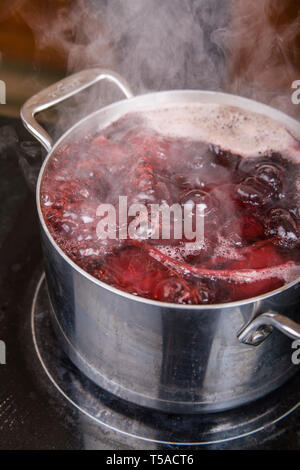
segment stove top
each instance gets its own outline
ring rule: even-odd
[[[222,449],[300,449],[300,378],[299,374],[278,390],[252,404],[226,412],[202,415],[178,415],[161,413],[139,407],[118,399],[96,386],[78,371],[60,349],[51,325],[47,292],[43,274],[43,266],[34,196],[34,183],[41,161],[41,149],[23,128],[20,120],[0,118],[0,192],[1,198],[0,217],[0,340],[4,341],[6,348],[6,364],[0,364],[0,449],[94,449],[121,450],[197,448]]]

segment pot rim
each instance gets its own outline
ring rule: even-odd
[[[258,296],[236,301],[214,304],[181,304],[165,302],[133,295],[112,286],[94,277],[84,270],[68,257],[55,241],[50,232],[45,222],[41,207],[40,192],[43,175],[49,160],[55,151],[74,130],[81,127],[85,122],[100,113],[117,107],[128,102],[140,101],[146,97],[149,99],[164,95],[170,95],[178,93],[188,95],[196,94],[213,98],[218,96],[224,99],[224,101],[232,99],[233,103],[226,105],[241,107],[248,104],[247,108],[259,114],[266,114],[252,108],[257,105],[262,111],[268,111],[276,114],[278,118],[289,120],[290,123],[300,127],[299,122],[281,111],[259,102],[236,95],[227,93],[201,90],[169,90],[149,93],[136,96],[125,100],[123,99],[92,112],[74,124],[65,132],[59,138],[48,153],[42,165],[40,170],[36,188],[36,201],[40,223],[52,246],[73,269],[95,284],[111,292],[131,300],[156,306],[167,309],[196,310],[204,310],[227,309],[260,301],[279,294],[296,285],[300,280],[300,276],[279,288]],[[172,103],[166,100],[160,103],[167,105]],[[218,103],[213,99],[207,102]],[[130,112],[129,110],[123,114],[125,115]],[[111,123],[119,118],[110,121]],[[271,118],[276,120],[276,116]],[[222,104],[221,100],[218,104]]]

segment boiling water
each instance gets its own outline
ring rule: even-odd
[[[246,112],[242,109],[212,104],[190,106],[174,105],[162,109],[129,114],[105,129],[61,147],[51,157],[45,170],[41,187],[41,208],[48,228],[55,241],[72,260],[90,274],[106,283],[135,295],[167,302],[187,304],[201,304],[225,302],[253,297],[275,289],[300,276],[299,211],[299,150],[297,142],[284,126],[262,115]],[[140,238],[120,237],[101,239],[97,230],[99,219],[98,205],[106,203],[118,208],[119,196],[127,196],[128,205],[143,204],[149,211],[152,204],[167,205],[178,204],[183,208],[188,204],[195,209],[199,204],[204,210],[204,239],[199,243],[184,236],[178,240],[171,234],[171,239],[151,238],[151,233]],[[116,227],[119,234],[121,222],[117,215]],[[195,210],[190,216],[195,219]]]

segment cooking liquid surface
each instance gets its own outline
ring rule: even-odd
[[[44,218],[52,237],[69,258],[91,275],[110,285],[135,295],[166,302],[185,304],[213,304],[250,298],[276,289],[300,276],[299,209],[297,178],[300,163],[286,157],[274,148],[264,152],[260,148],[255,156],[242,156],[215,143],[185,136],[175,137],[147,124],[141,116],[131,113],[102,131],[60,147],[51,157],[44,173],[41,188],[41,205]],[[204,209],[204,244],[195,242],[192,247],[186,238],[165,240],[144,239],[98,239],[96,226],[101,218],[96,214],[99,204],[107,203],[115,205],[118,214],[119,196],[127,196],[128,204],[138,203],[150,208],[150,204],[180,204],[183,209],[186,204],[192,205],[201,204]],[[298,153],[297,143],[292,137],[287,137]]]

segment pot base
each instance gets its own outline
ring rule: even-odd
[[[144,441],[143,448],[154,443],[165,444],[202,446],[229,443],[239,440],[241,447],[245,437],[254,436],[260,431],[260,443],[264,436],[277,432],[275,425],[300,407],[300,403],[297,394],[300,383],[300,378],[299,374],[277,392],[270,394],[267,400],[262,399],[241,408],[219,413],[200,415],[174,415],[162,413],[137,406],[116,398],[93,383],[76,368],[61,349],[60,344],[51,327],[51,316],[46,284],[43,276],[38,283],[32,307],[32,331],[34,343],[38,356],[45,371],[49,378],[62,395],[74,406],[83,413],[104,427],[106,433],[110,431],[116,431],[126,437],[127,444],[129,439],[139,439]]]
[[[264,396],[279,387],[298,371],[294,366],[287,370],[284,375],[276,379],[253,390],[249,394],[243,393],[243,395],[234,397],[222,395],[222,399],[216,395],[216,401],[193,401],[187,402],[166,400],[159,398],[155,398],[138,393],[131,389],[126,388],[107,378],[79,353],[74,346],[66,336],[59,322],[52,306],[51,301],[48,296],[50,316],[51,322],[60,346],[71,360],[89,379],[99,386],[117,397],[137,405],[169,413],[211,413],[223,411],[241,406],[252,402]]]

